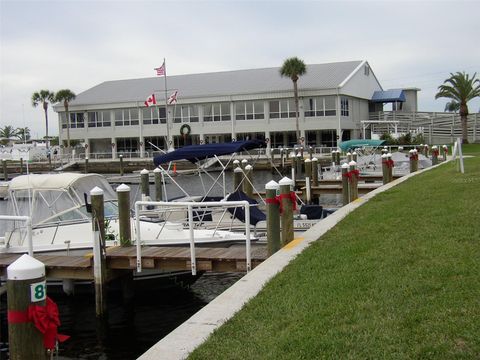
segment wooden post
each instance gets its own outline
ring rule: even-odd
[[[303,157],[299,152],[296,156],[296,169],[297,179],[300,179],[302,176],[303,161]]]
[[[238,167],[234,169],[233,180],[233,190],[234,192],[240,190],[242,190],[241,183],[242,185],[243,173],[242,168]]]
[[[413,149],[409,151],[410,165],[410,173],[412,173],[418,170],[418,153],[416,149]]]
[[[336,163],[339,167],[340,165],[340,160],[341,162],[340,157],[341,153],[340,150],[337,149],[336,152]]]
[[[279,182],[280,188],[280,199],[282,211],[281,216],[282,240],[282,247],[292,241],[294,237],[293,218],[293,204],[291,194],[293,191],[293,181],[287,177],[283,177]]]
[[[352,160],[356,162],[357,162],[358,158],[358,156],[357,152],[354,151],[352,154]]]
[[[21,175],[25,174],[24,173],[24,169],[23,158],[20,158],[20,167]]]
[[[45,306],[46,300],[46,292],[45,265],[31,256],[24,254],[9,266],[7,268],[7,304],[9,317],[13,317],[15,313],[28,313],[29,305],[36,305]],[[10,319],[8,323],[9,345],[9,358],[12,360],[35,359],[50,359],[50,355],[44,347],[43,342],[43,335],[35,326],[33,322],[27,322],[13,321]]]
[[[238,159],[234,159],[236,160],[233,160],[232,165],[232,170],[234,170],[238,167],[240,167],[240,161]]]
[[[2,160],[3,170],[3,176],[5,181],[8,181],[8,177],[7,160],[5,159]]]
[[[348,152],[347,151],[346,157],[347,155],[347,163],[351,162],[352,160],[352,153]]]
[[[313,148],[314,147],[310,146],[308,148],[309,156],[309,158],[312,162],[313,158]]]
[[[246,170],[245,169],[248,164],[248,160],[247,159],[243,159],[241,162],[241,166],[242,170]]]
[[[439,152],[438,147],[434,145],[433,147],[432,145],[432,165],[437,165],[438,163],[438,158]]]
[[[388,182],[388,168],[387,157],[387,153],[386,155],[385,153],[381,155],[382,163],[382,180],[383,184],[387,184]]]
[[[246,195],[251,198],[253,198],[253,185],[252,187],[253,181],[253,167],[250,165],[246,165],[245,170],[245,178],[243,184],[243,190]]]
[[[96,314],[97,318],[103,318],[107,314],[106,289],[106,261],[105,238],[104,213],[104,193],[102,189],[98,187],[94,187],[90,192],[91,197],[92,215],[93,243],[93,267],[95,290]]]
[[[425,144],[423,150],[423,152],[424,156],[428,158],[429,154],[429,145]]]
[[[154,169],[155,189],[155,200],[158,201],[162,201],[163,197],[162,192],[162,180],[161,171],[158,167]]]
[[[388,182],[392,182],[393,180],[393,168],[394,166],[391,153],[387,153],[387,178]]]
[[[305,177],[310,177],[308,178],[312,179],[312,161],[308,158],[304,160],[305,172]]]
[[[120,176],[123,176],[124,175],[124,171],[123,156],[121,153],[119,156],[120,172]]]
[[[447,145],[443,145],[442,147],[443,153],[443,160],[446,161],[447,159],[448,151],[448,147]]]
[[[341,167],[342,179],[342,204],[345,205],[349,203],[350,202],[349,191],[349,174],[348,176],[349,170],[349,166],[347,163],[343,163]]]
[[[149,172],[147,169],[143,169],[140,173],[141,181],[141,189],[142,201],[146,201],[148,200],[150,195],[150,191],[149,186],[150,188],[149,179]]]
[[[88,157],[85,157],[85,166],[84,173],[87,174],[88,172],[88,164],[89,160]]]
[[[281,248],[280,223],[279,203],[275,201],[279,188],[279,184],[272,180],[265,185],[266,195],[267,224],[267,240],[268,256],[270,256],[276,252]]]
[[[280,160],[281,166],[280,164],[281,169],[281,173],[284,174],[285,168],[284,150],[283,148],[280,148]]]
[[[125,184],[122,184],[116,188],[118,203],[119,219],[118,217],[119,225],[119,238],[121,246],[132,246],[131,237],[131,227],[130,204],[130,187]]]
[[[312,182],[313,186],[318,186],[318,160],[315,156],[312,160],[311,164],[312,166]]]
[[[357,199],[358,197],[358,176],[356,173],[357,171],[356,166],[356,162],[352,161],[349,163],[350,181],[350,190],[349,188],[350,202],[351,202]]]
[[[334,150],[332,150],[331,155],[332,166],[335,166],[336,162],[336,151]]]
[[[270,170],[272,174],[275,173],[275,149],[271,148],[270,151],[271,162],[270,163]]]

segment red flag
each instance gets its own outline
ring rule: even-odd
[[[165,62],[164,62],[161,67],[153,69],[156,70],[156,75],[159,76],[164,76],[165,74]]]
[[[157,103],[156,104],[156,99],[154,94],[153,94],[149,96],[144,103],[146,107],[153,106],[151,105],[156,105]]]
[[[174,93],[172,93],[168,99],[167,103],[170,104],[176,104],[177,102],[177,96],[178,90],[175,90]]]

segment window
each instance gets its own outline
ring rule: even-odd
[[[178,104],[175,108],[174,122],[177,123],[193,122],[197,122],[199,121],[198,112],[198,106],[196,105],[186,105],[178,106]]]
[[[230,111],[230,104],[228,103],[218,103],[216,104],[210,104],[204,105],[204,121],[227,121],[231,120]]]
[[[101,111],[99,112],[88,112],[87,114],[88,122],[88,126],[89,128],[100,127],[107,127],[111,126],[110,115],[110,111]]]
[[[147,107],[142,109],[143,119],[143,124],[145,125],[158,124],[160,123],[165,124],[166,122],[165,107]]]
[[[139,113],[137,108],[134,108],[130,109],[117,109],[114,111],[115,125],[116,126],[131,126],[138,125],[139,123]]]
[[[348,98],[341,98],[341,115],[344,116],[349,116],[349,103]]]
[[[269,101],[270,109],[270,118],[274,119],[277,118],[296,118],[295,104],[293,99],[285,99],[283,100]]]
[[[335,104],[336,100],[336,96],[326,96],[324,97],[318,97],[305,99],[304,103],[305,111],[305,116],[308,117],[336,116],[336,106]]]
[[[264,106],[263,101],[249,101],[247,102],[242,102],[236,103],[235,110],[236,116],[236,120],[247,120],[260,119],[264,119]]]
[[[78,112],[80,113],[69,113],[70,117],[70,128],[84,128],[84,113],[82,112]]]

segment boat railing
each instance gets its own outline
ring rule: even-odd
[[[191,269],[192,275],[196,275],[195,235],[194,212],[199,209],[203,211],[206,209],[222,208],[226,210],[229,208],[243,208],[245,212],[245,219],[250,219],[250,205],[248,201],[232,201],[194,202],[175,202],[153,201],[137,201],[135,204],[135,211],[136,231],[135,235],[136,247],[136,268],[137,272],[142,272],[142,242],[140,222],[144,209],[153,207],[157,213],[161,213],[166,207],[171,211],[172,209],[187,210],[187,215],[189,234],[191,265]],[[249,221],[245,221],[246,262],[246,266],[247,272],[251,270],[251,250],[250,227]]]
[[[25,222],[25,224],[27,231],[28,253],[28,255],[33,256],[33,251],[32,230],[32,224],[31,217],[27,216],[22,216],[4,215],[0,215],[0,221],[18,221]]]

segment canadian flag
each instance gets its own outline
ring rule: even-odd
[[[177,98],[178,90],[177,90],[173,92],[168,99],[167,103],[170,105],[172,104],[176,104],[177,102]]]
[[[156,99],[154,94],[153,94],[149,96],[144,103],[146,107],[153,106],[151,105],[156,105]]]

